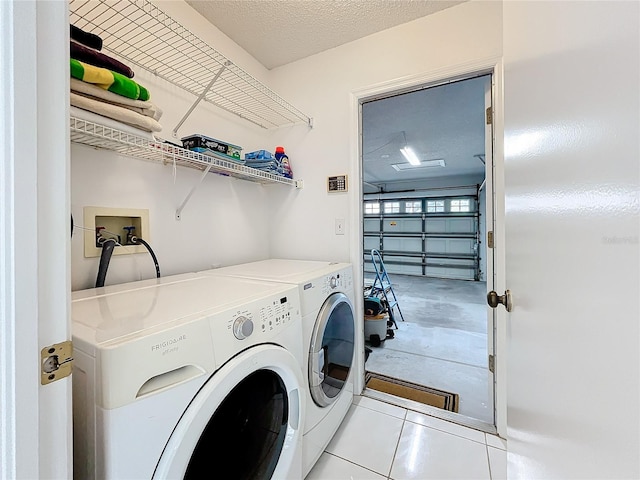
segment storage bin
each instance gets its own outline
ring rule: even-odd
[[[365,315],[364,320],[364,328],[365,340],[370,342],[373,346],[377,346],[386,339],[387,332],[387,328],[389,317],[387,313],[383,313],[375,316],[369,316]]]
[[[234,158],[241,159],[241,155],[242,147],[225,142],[200,134],[194,134],[192,135],[181,138],[181,140],[185,149],[200,151],[194,149],[199,148],[211,150],[215,153],[219,153],[227,155]]]
[[[242,164],[245,164],[245,160],[243,160],[237,157],[233,157],[226,154],[214,151],[210,149],[199,147],[194,147],[189,150],[207,155],[211,155],[215,154],[219,158],[223,158],[235,162]]]

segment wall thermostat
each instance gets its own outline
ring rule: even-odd
[[[328,177],[328,193],[345,192],[348,190],[348,180],[347,175],[339,175],[337,176],[332,176]]]

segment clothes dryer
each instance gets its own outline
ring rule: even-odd
[[[353,374],[356,323],[353,306],[354,291],[352,267],[350,263],[341,263],[279,259],[261,261],[220,268],[202,272],[217,276],[239,277],[273,281],[297,285],[300,293],[304,347],[307,353],[305,366],[306,404],[306,415],[303,440],[303,475],[307,475],[326,447],[342,422],[353,401]]]
[[[191,274],[74,292],[72,304],[72,321],[74,348],[73,394],[74,412],[74,477],[78,479],[169,478],[200,478],[230,471],[235,479],[301,479],[302,432],[305,413],[301,318],[298,290],[295,286],[255,280]]]

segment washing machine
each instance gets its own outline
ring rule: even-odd
[[[293,285],[247,279],[188,274],[75,292],[72,297],[72,322],[74,349],[73,389],[74,472],[75,479],[180,479],[214,477],[225,471],[240,479],[302,479],[302,438],[305,409],[301,314],[298,289]]]
[[[303,475],[306,476],[323,452],[343,420],[353,401],[354,356],[356,323],[353,306],[354,290],[352,267],[350,263],[341,263],[279,259],[271,259],[199,272],[212,275],[258,279],[296,285],[300,292],[304,346],[307,351],[305,370],[306,400],[306,415],[303,440]]]

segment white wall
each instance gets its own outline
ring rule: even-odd
[[[158,259],[162,275],[191,271],[267,258],[269,253],[269,189],[292,189],[283,185],[265,186],[233,178],[209,174],[186,205],[180,221],[175,221],[175,211],[201,176],[200,171],[178,167],[175,184],[172,167],[119,156],[112,152],[71,144],[71,207],[75,223],[82,226],[84,206],[150,209],[150,243]],[[178,131],[178,138],[172,138],[171,132],[196,98],[134,66],[135,80],[149,88],[154,102],[164,110],[160,136],[179,144],[179,138],[194,133],[200,133],[242,146],[245,152],[265,148],[273,151],[276,146],[266,142],[268,131],[202,102]],[[268,72],[243,50],[207,22],[184,2],[159,2],[159,6],[190,30],[257,78],[264,77]],[[147,253],[112,257],[105,285],[155,277],[152,259]],[[76,290],[95,286],[99,258],[84,258],[82,231],[76,228],[72,241],[72,289]]]
[[[163,275],[274,256],[349,261],[351,237],[359,234],[359,226],[350,226],[349,221],[358,178],[358,161],[353,155],[349,115],[352,104],[350,93],[357,88],[501,54],[501,7],[499,3],[474,1],[366,38],[269,72],[183,2],[158,2],[159,7],[256,77],[263,80],[297,107],[314,118],[314,129],[301,125],[267,131],[224,113],[207,104],[201,104],[178,132],[178,137],[197,132],[241,145],[245,151],[284,145],[291,160],[294,175],[305,182],[302,191],[280,186],[261,186],[238,180],[209,175],[191,199],[180,222],[174,221],[174,212],[198,178],[199,172],[179,168],[177,183],[173,184],[171,168],[154,165],[79,146],[72,146],[72,212],[78,224],[84,205],[150,209],[151,238]],[[150,89],[154,101],[164,109],[162,136],[167,138],[193,100],[190,95],[138,69],[135,79]],[[154,275],[151,260],[144,254],[113,257],[106,284],[136,280]],[[72,242],[72,286],[74,290],[93,286],[98,264],[97,258],[84,259],[80,235],[77,231]],[[351,186],[350,193],[327,195],[326,176],[349,173]],[[334,218],[347,219],[346,236],[335,236]]]
[[[272,81],[277,90],[288,92],[286,97],[314,119],[314,128],[307,132],[282,131],[278,133],[291,158],[295,174],[304,179],[305,187],[301,192],[271,191],[274,205],[271,218],[273,230],[270,255],[332,259],[352,262],[357,253],[350,251],[351,238],[359,235],[360,226],[347,223],[345,236],[335,236],[334,231],[334,218],[351,218],[353,207],[359,203],[359,159],[353,153],[357,139],[352,138],[352,91],[475,61],[501,55],[501,3],[472,1],[370,36],[273,70]],[[350,175],[350,192],[346,194],[327,194],[325,177],[345,173]]]
[[[514,309],[508,320],[508,478],[640,479],[640,306],[637,299],[640,288],[640,204],[638,194],[640,190],[640,4],[636,2],[504,2],[504,75],[507,286],[514,294]]]

